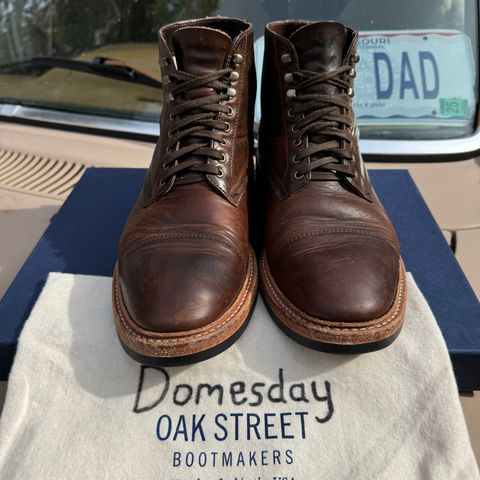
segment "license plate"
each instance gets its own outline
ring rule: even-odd
[[[448,30],[428,30],[424,31],[397,31],[381,32],[365,31],[360,33],[358,51],[362,58],[357,67],[354,108],[360,124],[402,125],[402,123],[452,125],[468,124],[476,111],[475,84],[475,63],[470,39],[463,32]]]

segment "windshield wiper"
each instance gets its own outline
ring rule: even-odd
[[[162,84],[160,75],[131,63],[122,60],[105,57],[96,57],[89,62],[67,59],[51,57],[34,57],[29,60],[5,65],[0,65],[0,73],[7,74],[27,74],[40,75],[53,68],[57,68],[102,76],[117,80],[135,83],[145,85],[152,87],[161,88]]]

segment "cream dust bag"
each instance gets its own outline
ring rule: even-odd
[[[472,452],[446,347],[433,315],[410,275],[408,282],[408,303],[404,328],[396,343],[382,351],[360,355],[331,355],[302,348],[284,335],[269,317],[260,296],[247,331],[233,347],[216,358],[191,366],[174,368],[150,368],[141,366],[124,354],[116,335],[111,308],[111,278],[52,273],[21,334],[0,426],[0,478],[7,480],[133,479],[178,480],[330,479],[334,480],[411,479],[453,480],[478,478],[478,470]]]

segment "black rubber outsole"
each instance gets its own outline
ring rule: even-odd
[[[258,297],[258,289],[257,291],[250,312],[247,318],[240,328],[231,336],[223,342],[209,349],[190,355],[174,357],[153,357],[142,355],[134,351],[124,344],[121,338],[119,337],[120,342],[124,350],[131,358],[145,366],[158,367],[172,367],[189,365],[207,360],[216,356],[230,348],[241,336],[249,323],[255,308]]]
[[[351,345],[327,343],[310,339],[298,334],[285,325],[274,313],[270,307],[264,295],[263,294],[264,302],[272,318],[279,327],[286,335],[297,343],[305,347],[318,351],[329,353],[340,354],[344,355],[349,354],[358,354],[369,353],[384,349],[393,343],[400,333],[403,325],[391,336],[378,341],[364,344],[357,344]]]

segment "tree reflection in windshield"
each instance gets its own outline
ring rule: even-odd
[[[158,29],[161,25],[186,18],[193,18],[216,14],[218,7],[218,0],[146,0],[142,1],[118,0],[99,1],[95,0],[20,0],[0,0],[0,63],[12,63],[27,60],[36,56],[75,56],[85,52],[108,44],[138,42],[156,42]]]
[[[464,12],[474,10],[474,0],[394,0],[381,2],[381,9],[377,0],[260,0],[106,0],[0,0],[0,63],[10,63],[27,60],[35,56],[64,56],[69,57],[110,44],[155,42],[159,26],[175,21],[212,15],[223,15],[247,18],[253,22],[257,35],[261,35],[266,22],[276,19],[296,18],[338,20],[361,30],[441,28],[468,30],[465,24],[468,18]]]

